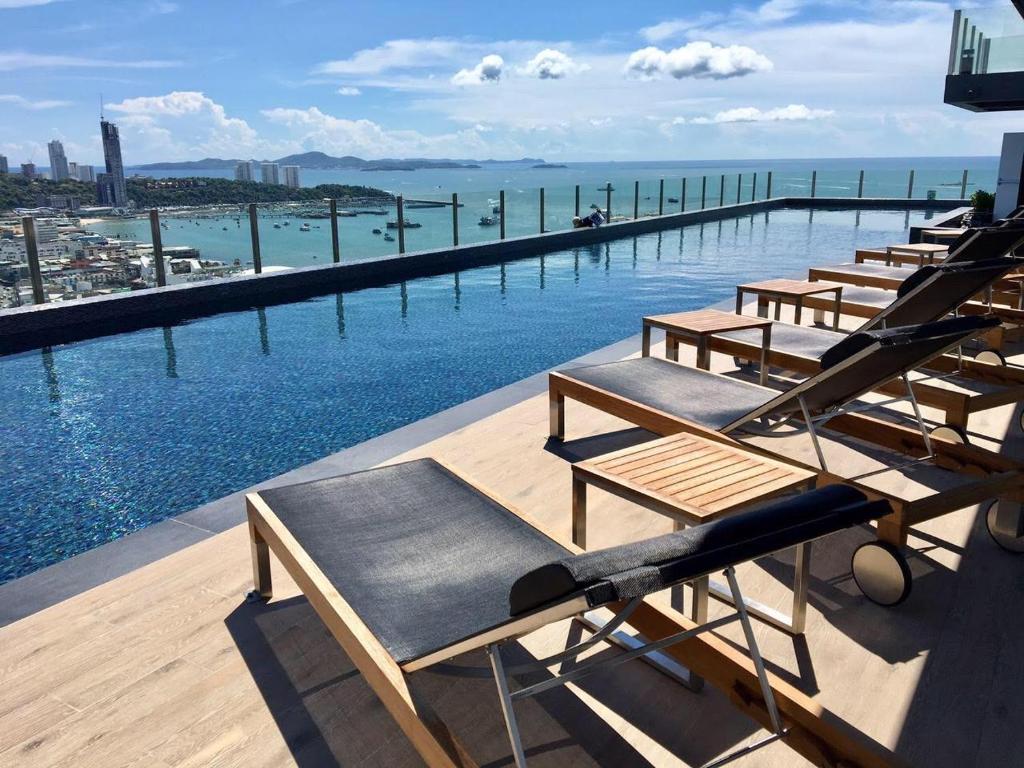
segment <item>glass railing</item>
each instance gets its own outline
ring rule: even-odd
[[[950,50],[948,75],[983,74],[1024,71],[1024,17],[1010,5],[1005,8],[955,10]]]

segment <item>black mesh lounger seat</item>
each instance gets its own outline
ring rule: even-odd
[[[434,713],[408,691],[407,675],[471,650],[485,648],[491,661],[517,766],[526,762],[512,702],[658,650],[684,658],[764,706],[758,719],[775,731],[764,743],[800,730],[794,749],[824,743],[852,765],[887,765],[890,754],[849,727],[837,729],[837,719],[769,675],[763,666],[735,578],[734,566],[890,514],[890,506],[847,486],[830,486],[702,526],[605,550],[582,553],[555,540],[518,513],[434,460],[425,459],[248,495],[247,500],[257,595],[271,597],[268,549],[275,552],[428,765],[473,765],[472,760]],[[554,655],[522,666],[535,674],[574,658],[607,638],[612,628],[629,625],[656,638],[637,650],[579,661],[568,670],[512,692],[499,646],[526,633],[599,607],[617,611],[610,628]],[[643,601],[643,597],[715,571],[725,571],[738,606],[736,612],[699,626]],[[742,624],[750,651],[749,663],[719,639],[701,634],[737,619]],[[777,703],[775,689],[781,685],[787,693]]]

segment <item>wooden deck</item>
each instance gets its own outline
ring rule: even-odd
[[[275,598],[267,605],[244,602],[252,581],[246,528],[239,526],[0,630],[0,766],[163,767],[176,766],[415,766],[420,761],[285,573],[274,562]],[[755,625],[770,667],[913,764],[938,768],[1019,764],[1024,748],[1024,657],[1018,652],[1024,632],[1024,561],[995,548],[973,508],[925,523],[911,539],[915,588],[908,602],[894,609],[877,608],[861,598],[849,574],[849,556],[869,531],[851,530],[815,547],[806,637],[794,639],[761,624]],[[694,695],[639,662],[520,703],[517,710],[532,766],[700,765],[760,733],[713,688]],[[536,396],[400,457],[437,455],[566,535],[571,534],[569,462],[640,442],[651,436],[575,403],[568,403],[569,442],[547,445],[548,397]],[[432,672],[416,674],[419,691],[458,733],[480,764],[510,765],[510,754],[493,684],[489,678]],[[589,498],[589,548],[670,531],[670,520],[594,489]],[[740,568],[740,582],[747,594],[783,610],[788,607],[792,562],[785,555]],[[529,637],[520,646],[523,655],[552,651],[581,629],[566,622]],[[979,436],[1003,436],[1020,410],[1009,406],[979,415],[971,428]],[[736,765],[792,767],[801,763],[788,748],[775,743]],[[1004,450],[1021,455],[1021,435],[1015,429]],[[743,646],[738,625],[721,633]],[[482,655],[457,662],[483,665]],[[729,362],[716,354],[715,369]]]

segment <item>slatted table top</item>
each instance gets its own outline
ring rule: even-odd
[[[841,290],[843,286],[837,283],[823,282],[810,282],[792,279],[781,278],[742,284],[736,288],[745,292],[768,293],[781,296],[796,297],[806,296],[824,292]]]
[[[955,238],[960,236],[966,232],[967,228],[932,228],[922,230],[922,234],[924,234],[939,237],[946,237]]]
[[[754,453],[743,448],[690,435],[678,434],[618,451],[572,465],[574,476],[618,495],[622,495],[679,517],[691,525],[715,519],[741,507],[748,506],[762,499],[808,485],[816,476],[815,472],[786,464]]]
[[[905,244],[887,245],[887,251],[891,253],[895,252],[931,255],[948,251],[948,246],[944,244],[928,243],[915,243],[913,244]]]
[[[717,310],[698,310],[693,311],[643,317],[643,324],[669,331],[682,331],[695,334],[710,334],[719,332],[760,328],[771,325],[772,321],[764,318],[745,316]]]

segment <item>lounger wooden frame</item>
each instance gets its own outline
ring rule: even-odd
[[[974,394],[920,381],[912,382],[915,395],[920,403],[943,411],[946,425],[966,430],[971,414],[1024,400],[1024,370],[974,361],[965,357],[961,362],[954,356],[947,355],[935,359],[927,366],[938,374],[951,374],[959,371],[964,377],[983,383],[1001,387],[1001,391]],[[707,338],[707,350],[758,363],[762,360],[762,345],[722,335],[712,335]],[[820,372],[820,362],[818,358],[770,348],[767,355],[769,365],[807,375],[814,375]],[[894,381],[880,387],[876,391],[898,397],[905,395],[905,388],[902,382]],[[680,343],[693,344],[691,338],[667,332],[668,358],[674,359],[671,347]]]
[[[550,438],[561,441],[565,435],[565,398],[571,399],[615,416],[661,436],[685,432],[721,441],[819,472],[819,484],[844,483],[856,486],[873,498],[883,498],[890,502],[894,513],[879,520],[877,526],[877,538],[900,547],[905,546],[911,526],[993,498],[1002,498],[1016,502],[1024,502],[1024,464],[990,451],[937,438],[931,440],[932,462],[942,469],[970,476],[971,480],[952,490],[913,499],[882,493],[877,489],[830,471],[822,472],[820,467],[746,443],[742,443],[726,434],[553,371],[549,376]],[[864,414],[847,413],[833,417],[828,423],[829,429],[913,457],[929,456],[923,436],[919,430],[895,424]]]
[[[256,592],[268,599],[272,596],[270,552],[274,553],[425,762],[432,767],[467,768],[478,765],[446,724],[412,690],[407,676],[423,663],[398,665],[341,594],[322,572],[258,493],[247,494],[246,499]],[[781,740],[813,764],[823,767],[880,768],[905,764],[890,751],[788,683],[769,673],[771,687],[786,730]],[[751,658],[714,635],[704,633],[662,650],[726,694],[736,708],[770,730],[770,718]],[[644,601],[629,617],[628,624],[652,642],[698,626],[678,612]],[[516,625],[506,625],[509,639],[550,623],[578,615],[587,607],[570,602],[558,606],[547,615],[532,614]],[[487,489],[470,484],[572,552],[581,551]],[[471,647],[483,647],[495,639],[482,637],[473,642]],[[445,649],[447,659],[470,648]],[[609,607],[618,612],[625,603]]]

